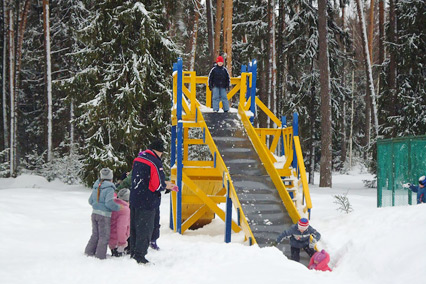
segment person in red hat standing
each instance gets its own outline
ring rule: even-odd
[[[212,103],[214,112],[219,112],[219,104],[221,100],[224,112],[229,112],[229,102],[227,98],[227,94],[226,89],[230,87],[230,79],[229,74],[227,70],[224,66],[224,60],[222,56],[218,56],[216,60],[216,64],[211,70],[209,74],[208,84],[209,88],[212,92]]]
[[[276,242],[279,243],[284,239],[290,239],[291,253],[291,259],[298,262],[300,261],[300,251],[301,249],[305,250],[307,254],[311,257],[315,254],[315,246],[316,242],[320,240],[321,236],[313,227],[309,225],[309,221],[305,218],[301,218],[298,223],[291,226],[288,230],[284,230],[277,238]],[[312,234],[312,241],[310,241],[310,237]]]

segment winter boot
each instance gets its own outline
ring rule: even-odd
[[[150,243],[150,247],[153,249],[158,251],[159,250],[161,249],[159,247],[156,243],[156,241],[151,241]]]
[[[117,248],[111,250],[113,258],[114,257],[119,257],[123,256],[123,253],[122,252],[118,252]]]

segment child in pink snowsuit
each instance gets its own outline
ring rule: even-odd
[[[130,213],[129,202],[130,190],[126,188],[122,188],[118,193],[118,198],[114,199],[117,204],[122,205],[123,209],[119,211],[113,212],[111,216],[111,231],[110,235],[109,246],[111,250],[113,256],[119,257],[123,255],[124,250],[127,246],[127,240],[130,234]]]
[[[308,268],[322,271],[333,271],[329,268],[328,264],[330,260],[330,257],[328,253],[324,250],[320,251],[322,252],[317,252],[311,257],[310,262]]]

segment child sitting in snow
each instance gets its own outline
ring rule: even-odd
[[[314,255],[315,251],[314,247],[316,242],[320,240],[321,236],[313,227],[309,225],[309,221],[305,218],[301,218],[297,224],[292,225],[289,229],[282,232],[277,238],[276,242],[279,243],[284,239],[290,238],[291,252],[291,259],[298,262],[300,261],[300,249],[304,249],[311,258]],[[312,241],[309,240],[312,234]]]
[[[419,184],[418,186],[408,183],[403,185],[404,188],[408,188],[414,192],[418,193],[417,194],[417,204],[426,203],[426,176],[423,176],[419,178]]]
[[[321,250],[321,252],[317,252],[311,257],[310,262],[308,266],[308,268],[312,270],[312,269],[322,271],[332,271],[328,265],[330,258],[329,254],[324,250]]]
[[[111,216],[112,211],[119,211],[123,206],[114,202],[114,194],[115,186],[112,182],[113,178],[113,173],[111,169],[107,168],[103,168],[100,172],[100,178],[94,183],[92,192],[89,199],[89,203],[93,209],[91,217],[92,223],[92,234],[84,253],[89,256],[94,256],[100,259],[105,259],[110,236]]]
[[[127,240],[130,234],[130,213],[129,202],[130,190],[126,188],[122,188],[118,193],[118,198],[114,200],[119,205],[123,206],[123,210],[112,212],[111,219],[111,231],[110,235],[109,246],[111,250],[113,256],[119,257],[122,256],[124,251],[128,244]]]

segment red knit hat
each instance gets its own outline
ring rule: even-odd
[[[216,60],[217,64],[218,62],[222,62],[223,64],[224,60],[222,56],[218,56]]]
[[[298,222],[298,227],[300,231],[304,231],[309,227],[309,223],[308,219],[304,218],[301,218]]]

